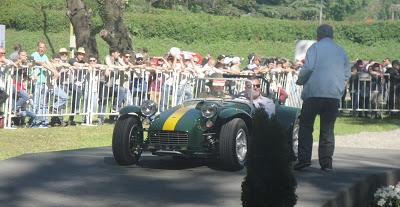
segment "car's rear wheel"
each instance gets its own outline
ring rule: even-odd
[[[239,118],[235,118],[223,125],[220,132],[219,147],[219,151],[220,161],[224,169],[229,170],[238,170],[242,169],[247,158],[248,136],[248,130],[246,125],[244,121]]]
[[[136,164],[141,156],[143,143],[143,131],[142,126],[140,120],[136,117],[128,117],[126,118],[117,120],[114,129],[113,134],[112,145],[112,149],[114,157],[117,163],[121,165],[129,165]]]

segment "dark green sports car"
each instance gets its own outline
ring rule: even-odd
[[[157,114],[157,106],[155,102],[146,99],[141,106],[129,106],[122,108],[114,129],[112,147],[114,157],[118,164],[123,165],[136,164],[145,149],[155,155],[164,155],[188,157],[202,157],[216,159],[220,162],[222,168],[228,170],[239,170],[243,168],[246,160],[248,142],[252,126],[252,116],[256,108],[251,99],[240,97],[240,93],[230,93],[226,91],[239,91],[244,88],[244,84],[238,83],[232,84],[233,80],[224,80],[229,82],[231,87],[223,86],[223,93],[216,96],[203,96],[204,94],[211,95],[215,90],[206,91],[202,94],[197,92],[193,98],[185,101],[181,104]],[[293,157],[297,154],[297,138],[299,109],[276,104],[275,112],[279,121],[289,133],[288,142],[291,146]],[[239,82],[249,81],[242,78]]]

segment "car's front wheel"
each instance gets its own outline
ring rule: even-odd
[[[301,118],[297,117],[294,122],[291,135],[292,135],[290,141],[289,146],[290,144],[290,153],[293,161],[297,160],[298,156],[298,148],[299,134],[300,124],[299,126],[300,119]]]
[[[228,122],[223,125],[220,132],[219,147],[219,151],[220,161],[224,169],[229,170],[238,170],[242,169],[247,158],[248,140],[248,130],[246,125],[244,121],[239,118],[235,118]]]
[[[129,117],[120,119],[116,122],[113,133],[112,145],[112,149],[114,157],[117,163],[121,165],[129,165],[136,164],[141,156],[143,143],[143,131],[141,123],[138,117]]]

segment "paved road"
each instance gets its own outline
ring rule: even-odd
[[[101,148],[34,154],[29,154],[0,162],[0,207],[39,207],[67,206],[75,207],[79,206],[98,207],[104,206],[177,207],[196,207],[209,206],[228,207],[241,206],[240,195],[240,186],[245,174],[245,170],[238,172],[226,172],[218,170],[211,164],[207,165],[203,162],[195,162],[183,160],[173,160],[167,157],[161,158],[145,154],[141,162],[141,166],[134,166],[124,167],[116,165],[109,147]],[[296,172],[296,177],[299,185],[296,192],[299,197],[297,206],[335,206],[339,201],[339,206],[345,205],[342,201],[353,202],[351,198],[346,198],[354,185],[375,174],[381,174],[385,172],[392,172],[393,179],[400,180],[400,151],[393,150],[358,149],[350,148],[337,148],[335,156],[335,172],[327,173],[319,170],[317,160],[313,160],[312,167],[302,172]]]

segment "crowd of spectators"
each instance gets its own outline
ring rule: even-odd
[[[400,64],[399,60],[394,60],[392,61],[388,58],[386,58],[380,62],[372,60],[364,61],[366,60],[357,59],[351,69],[351,76],[348,85],[348,90],[346,90],[342,100],[342,105],[347,105],[344,101],[346,96],[350,97],[353,111],[353,115],[363,116],[364,115],[369,115],[370,108],[372,111],[372,116],[377,117],[380,115],[376,112],[382,107],[394,111],[398,110],[400,105]],[[357,113],[357,109],[361,109]]]
[[[104,102],[100,103],[99,100],[104,100],[105,88],[110,88],[119,94],[112,110],[122,107],[122,103],[133,104],[132,91],[140,87],[147,87],[149,92],[149,98],[153,100],[159,100],[162,91],[155,86],[163,84],[164,78],[157,75],[153,71],[173,72],[178,71],[188,73],[201,78],[209,76],[214,73],[229,74],[254,74],[258,75],[271,74],[297,74],[303,64],[302,60],[294,62],[286,58],[266,57],[250,53],[246,59],[233,55],[220,55],[213,57],[210,53],[203,56],[197,53],[186,51],[182,51],[174,46],[162,56],[150,56],[148,48],[142,48],[135,51],[120,51],[114,48],[109,48],[109,54],[102,59],[87,54],[84,48],[80,47],[74,53],[72,59],[70,52],[65,48],[60,48],[50,59],[46,54],[46,45],[44,41],[39,41],[35,52],[28,54],[20,44],[16,44],[12,53],[6,59],[6,52],[4,48],[0,48],[0,103],[7,99],[8,95],[5,91],[4,77],[7,69],[14,68],[13,81],[13,94],[17,95],[12,110],[16,115],[30,117],[30,127],[48,127],[49,121],[56,122],[61,125],[75,125],[74,115],[69,116],[68,122],[63,122],[63,118],[55,116],[50,119],[45,116],[35,116],[39,114],[57,113],[65,108],[68,102],[71,103],[72,114],[82,107],[90,107],[104,114],[106,106]],[[397,107],[400,90],[398,82],[400,82],[400,64],[398,60],[391,61],[387,58],[381,62],[356,60],[352,68],[352,75],[348,85],[348,89],[344,95],[342,104],[346,104],[345,97],[350,95],[352,108],[354,109],[376,107],[384,92],[388,92],[389,108],[393,109]],[[93,83],[101,86],[94,87],[92,93],[97,93],[99,99],[93,100],[91,105],[81,106],[81,98],[86,99],[85,91],[87,89],[82,81],[82,75],[86,80],[91,79]],[[138,68],[149,71],[150,77],[150,82],[146,84],[137,78],[132,78],[132,72]],[[56,98],[54,103],[49,107],[45,98],[49,94]],[[105,120],[104,115],[100,114],[97,122],[101,125]],[[88,73],[83,74],[77,70],[87,68]],[[96,74],[90,73],[91,69],[95,69],[100,72]],[[118,79],[106,78],[118,74]],[[385,89],[384,85],[390,81],[391,85]],[[370,80],[360,85],[360,80]],[[88,117],[84,116],[82,122],[86,122]],[[28,103],[33,107],[25,107]]]

